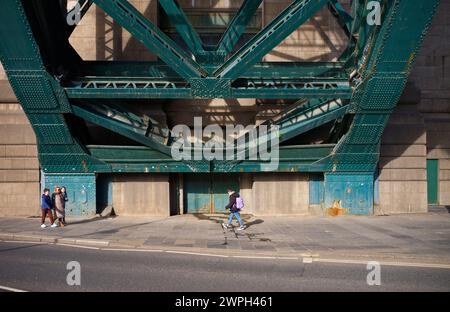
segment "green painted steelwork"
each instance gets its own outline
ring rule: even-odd
[[[351,37],[351,28],[353,23],[353,19],[351,15],[346,12],[346,11],[340,3],[336,0],[332,0],[329,4],[329,8],[332,13],[337,19],[340,25],[343,29],[348,37]]]
[[[166,35],[147,19],[135,8],[127,0],[92,0],[132,34],[136,38],[140,40],[154,53],[164,61],[183,77],[186,79],[205,76],[208,74],[194,61]]]
[[[176,28],[178,32],[181,36],[194,55],[205,54],[202,43],[201,39],[198,34],[192,26],[187,17],[182,10],[176,0],[165,0],[163,1],[159,1],[160,6],[164,9],[170,21]]]
[[[0,18],[3,22],[0,28],[0,58],[16,95],[29,119],[37,138],[40,164],[44,172],[89,173],[96,171],[107,171],[111,168],[106,164],[90,156],[79,142],[72,137],[69,127],[61,113],[71,112],[71,107],[63,90],[57,82],[47,71],[42,59],[39,47],[33,36],[22,2],[17,0],[7,0],[2,2],[2,10],[0,10]],[[28,5],[34,4],[28,1]]]
[[[294,0],[291,4],[260,32],[248,42],[235,54],[218,69],[215,71],[214,76],[233,80],[237,78],[250,67],[260,61],[263,56],[264,56],[274,48],[301,25],[319,10],[323,6],[330,0]]]
[[[244,0],[244,1],[240,9],[231,22],[228,28],[221,38],[218,44],[217,49],[219,51],[223,51],[225,55],[230,53],[234,48],[247,27],[248,24],[263,1],[264,0]]]
[[[164,62],[85,62],[80,59],[68,42],[69,33],[63,22],[67,14],[60,1],[16,0],[4,0],[0,16],[4,22],[0,27],[0,56],[14,90],[35,131],[38,141],[40,162],[44,171],[58,173],[129,172],[258,172],[266,165],[263,161],[225,162],[192,161],[178,162],[170,159],[170,144],[147,137],[142,125],[136,127],[116,120],[98,111],[113,108],[108,99],[132,101],[138,99],[195,99],[230,98],[293,99],[300,100],[296,106],[285,111],[282,118],[265,123],[281,125],[281,142],[335,120],[338,128],[343,119],[349,120],[349,130],[343,127],[335,139],[338,144],[321,149],[320,157],[308,157],[309,149],[293,149],[289,157],[281,156],[278,171],[325,172],[373,172],[379,159],[380,138],[388,119],[402,92],[416,54],[438,4],[439,0],[423,1],[413,6],[406,0],[382,0],[382,26],[367,26],[367,0],[355,0],[350,14],[334,0],[331,7],[339,20],[351,33],[348,48],[339,62],[261,62],[261,58],[330,1],[295,0],[258,34],[227,59],[225,53],[219,63],[203,59],[197,62],[125,0],[93,0]],[[98,149],[88,148],[79,142],[67,120],[72,114],[152,148],[156,154],[146,156],[138,161],[133,157],[115,159],[112,149],[102,149],[101,158]],[[260,1],[245,1],[215,50],[207,52],[221,54],[220,49],[230,52]],[[175,26],[185,40],[196,36],[179,6],[173,0],[163,3],[165,10],[177,16]],[[198,38],[190,41],[192,52],[201,52]],[[96,99],[105,99],[106,104],[98,105]],[[91,2],[80,1],[85,9]],[[287,153],[282,147],[280,153]]]
[[[232,84],[230,80],[226,79],[207,78],[191,79],[189,83],[179,79],[166,80],[158,78],[141,79],[122,77],[87,77],[72,82],[70,87],[65,88],[69,98],[96,98],[100,99],[115,98],[132,98],[136,99],[157,98],[181,98],[185,99],[202,98],[208,99],[215,98],[259,98],[263,99],[292,98],[310,98],[321,97],[333,99],[338,98],[347,99],[351,97],[352,90],[347,79],[322,77],[310,78],[281,78],[277,79],[265,78],[252,79],[246,78],[241,78]]]
[[[177,81],[182,78],[170,67],[160,62],[116,61],[83,61],[78,68],[78,78],[74,80],[82,80],[86,78],[93,79],[102,79],[99,77],[106,77],[149,78],[158,78],[161,80],[173,80]],[[345,62],[260,62],[242,74],[241,78],[256,79],[263,77],[268,78],[286,79],[287,78],[331,78],[348,79],[348,75],[343,70]]]
[[[427,159],[427,186],[428,204],[431,205],[435,205],[439,204],[439,160],[431,159]]]

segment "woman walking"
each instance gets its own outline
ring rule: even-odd
[[[65,226],[63,221],[65,217],[65,204],[63,196],[61,193],[61,189],[59,188],[57,188],[55,194],[54,201],[54,205],[56,213],[59,223],[60,226],[63,227]]]
[[[65,214],[65,209],[66,203],[67,203],[69,199],[68,200],[67,190],[65,186],[61,187],[61,196],[63,200],[62,202],[63,204],[64,216],[62,220],[64,225],[66,225]]]

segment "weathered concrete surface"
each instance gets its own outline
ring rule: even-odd
[[[39,213],[40,179],[39,163],[37,157],[37,148],[35,135],[25,114],[15,98],[14,94],[7,81],[4,80],[0,82],[0,195],[0,216],[24,216],[35,215]]]
[[[112,196],[113,202],[113,207],[116,214],[128,216],[150,216],[154,215],[165,216],[169,216],[169,178],[167,174],[154,174],[140,175],[126,174],[128,175],[117,176],[113,178],[113,192]]]
[[[285,215],[308,214],[309,208],[309,182],[307,174],[291,173],[259,173],[253,175],[253,195],[252,199],[253,205],[253,214],[258,215]]]

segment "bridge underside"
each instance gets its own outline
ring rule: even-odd
[[[12,86],[36,134],[41,167],[49,185],[62,179],[74,185],[82,184],[95,206],[95,173],[206,173],[243,173],[267,171],[269,161],[260,157],[239,159],[237,140],[233,142],[231,154],[237,156],[232,160],[202,159],[176,160],[172,157],[172,147],[177,138],[170,130],[173,125],[158,121],[157,117],[140,114],[140,108],[169,100],[178,100],[181,107],[187,100],[238,99],[276,100],[284,104],[280,113],[269,118],[256,127],[259,132],[262,126],[269,126],[268,139],[255,143],[244,137],[243,152],[246,156],[252,144],[259,146],[277,137],[281,146],[276,160],[278,166],[269,170],[279,172],[308,172],[313,177],[323,174],[324,207],[340,205],[351,209],[353,204],[340,203],[354,184],[362,185],[368,198],[373,198],[374,177],[379,157],[380,139],[388,120],[402,93],[418,50],[440,0],[419,1],[413,5],[407,0],[380,0],[381,25],[368,25],[371,12],[368,0],[355,0],[347,10],[336,0],[295,0],[255,35],[238,46],[239,41],[262,0],[244,0],[241,7],[216,45],[206,45],[175,0],[158,1],[184,43],[176,42],[145,17],[126,0],[78,0],[80,18],[92,4],[99,7],[158,57],[158,61],[84,61],[69,43],[69,38],[75,27],[67,24],[67,1],[41,0],[4,0],[2,4],[0,34],[0,57]],[[328,7],[348,37],[347,47],[338,60],[333,62],[262,62],[263,57],[324,7]],[[101,128],[130,144],[115,144],[88,139],[90,124]],[[320,145],[309,142],[307,138],[325,129],[326,134]],[[368,200],[356,213],[370,213],[374,200]],[[205,141],[187,151],[193,155],[205,148]]]

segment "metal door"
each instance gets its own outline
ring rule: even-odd
[[[230,188],[236,191],[239,191],[239,185],[238,176],[234,174],[212,174],[211,177],[212,202],[212,208],[215,213],[226,213],[225,207],[229,201],[229,197],[227,193],[227,189]]]
[[[185,212],[190,213],[223,213],[228,202],[228,198],[227,189],[230,188],[238,191],[239,187],[238,176],[234,174],[186,174],[184,177],[184,194]]]
[[[438,187],[439,181],[438,177],[439,171],[438,160],[427,159],[427,186],[428,200],[428,204],[432,205],[435,204],[435,205],[439,203],[438,196]]]
[[[67,190],[67,194],[69,200],[66,204],[66,216],[91,216],[96,214],[96,179],[95,175],[89,174],[45,174],[43,181],[43,186],[50,189],[50,193],[52,193],[55,186],[59,186],[60,187],[65,186]]]

